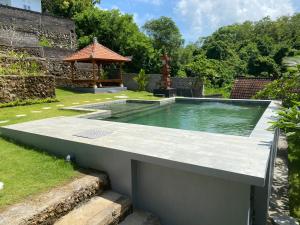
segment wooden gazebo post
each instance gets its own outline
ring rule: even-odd
[[[102,72],[102,64],[99,62],[97,62],[98,71],[97,74],[98,78],[100,74],[100,67]],[[100,81],[99,83],[99,87],[102,87],[102,85]]]
[[[122,63],[119,63],[119,79],[121,80],[120,87],[124,87],[123,80],[122,66]]]
[[[95,61],[93,58],[92,63],[93,67],[92,71],[94,72],[92,72],[93,76],[93,82],[94,88],[97,88],[97,84],[95,72]]]

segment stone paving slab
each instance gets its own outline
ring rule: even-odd
[[[107,191],[100,196],[96,196],[91,199],[86,203],[78,207],[60,219],[53,225],[105,225],[118,224],[119,220],[130,210],[131,204],[129,198],[123,196],[117,193],[111,191]]]

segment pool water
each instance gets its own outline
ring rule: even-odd
[[[188,130],[209,132],[243,136],[249,136],[266,108],[266,105],[250,104],[236,104],[216,102],[201,102],[197,103],[183,102],[176,102],[176,103],[163,106],[157,106],[134,113],[124,114],[125,115],[119,114],[106,119],[104,120],[119,122],[138,124],[153,126],[164,127]]]

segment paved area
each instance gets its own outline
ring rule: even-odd
[[[122,223],[121,221],[120,225],[161,225],[158,218],[152,214],[151,213],[138,210],[137,210],[133,212],[133,213],[126,217],[126,218]]]
[[[5,134],[17,131],[34,134],[88,144],[126,153],[130,154],[133,159],[153,162],[153,161],[176,168],[206,175],[218,177],[254,185],[263,186],[270,152],[270,147],[273,136],[270,131],[256,131],[261,133],[265,132],[266,136],[262,135],[263,140],[255,137],[244,137],[174,129],[112,122],[68,117],[60,117],[13,125],[1,128],[1,133]],[[98,130],[105,131],[108,135],[95,139],[82,138],[75,136],[78,132],[88,131],[96,131]]]

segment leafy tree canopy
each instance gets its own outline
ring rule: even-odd
[[[42,0],[42,8],[43,12],[47,12],[55,15],[64,17],[71,18],[78,13],[80,13],[85,10],[85,9],[94,7],[95,5],[100,3],[101,0]]]
[[[181,34],[179,29],[176,24],[172,19],[168,17],[162,16],[161,18],[155,19],[149,21],[144,24],[143,28],[146,33],[151,39],[153,41],[153,45],[155,49],[166,51],[169,55],[173,55],[175,51],[179,49],[183,45],[184,41]]]
[[[139,72],[142,67],[147,72],[159,72],[160,67],[159,54],[152,46],[151,40],[143,33],[139,29],[137,25],[134,21],[132,15],[127,14],[123,14],[118,10],[102,10],[96,7],[92,8],[89,8],[80,13],[79,13],[74,16],[74,20],[76,24],[76,30],[78,37],[78,42],[80,47],[83,47],[91,43],[94,37],[96,37],[100,43],[121,54],[127,56],[133,56],[133,62],[126,64],[127,68],[132,72]]]

